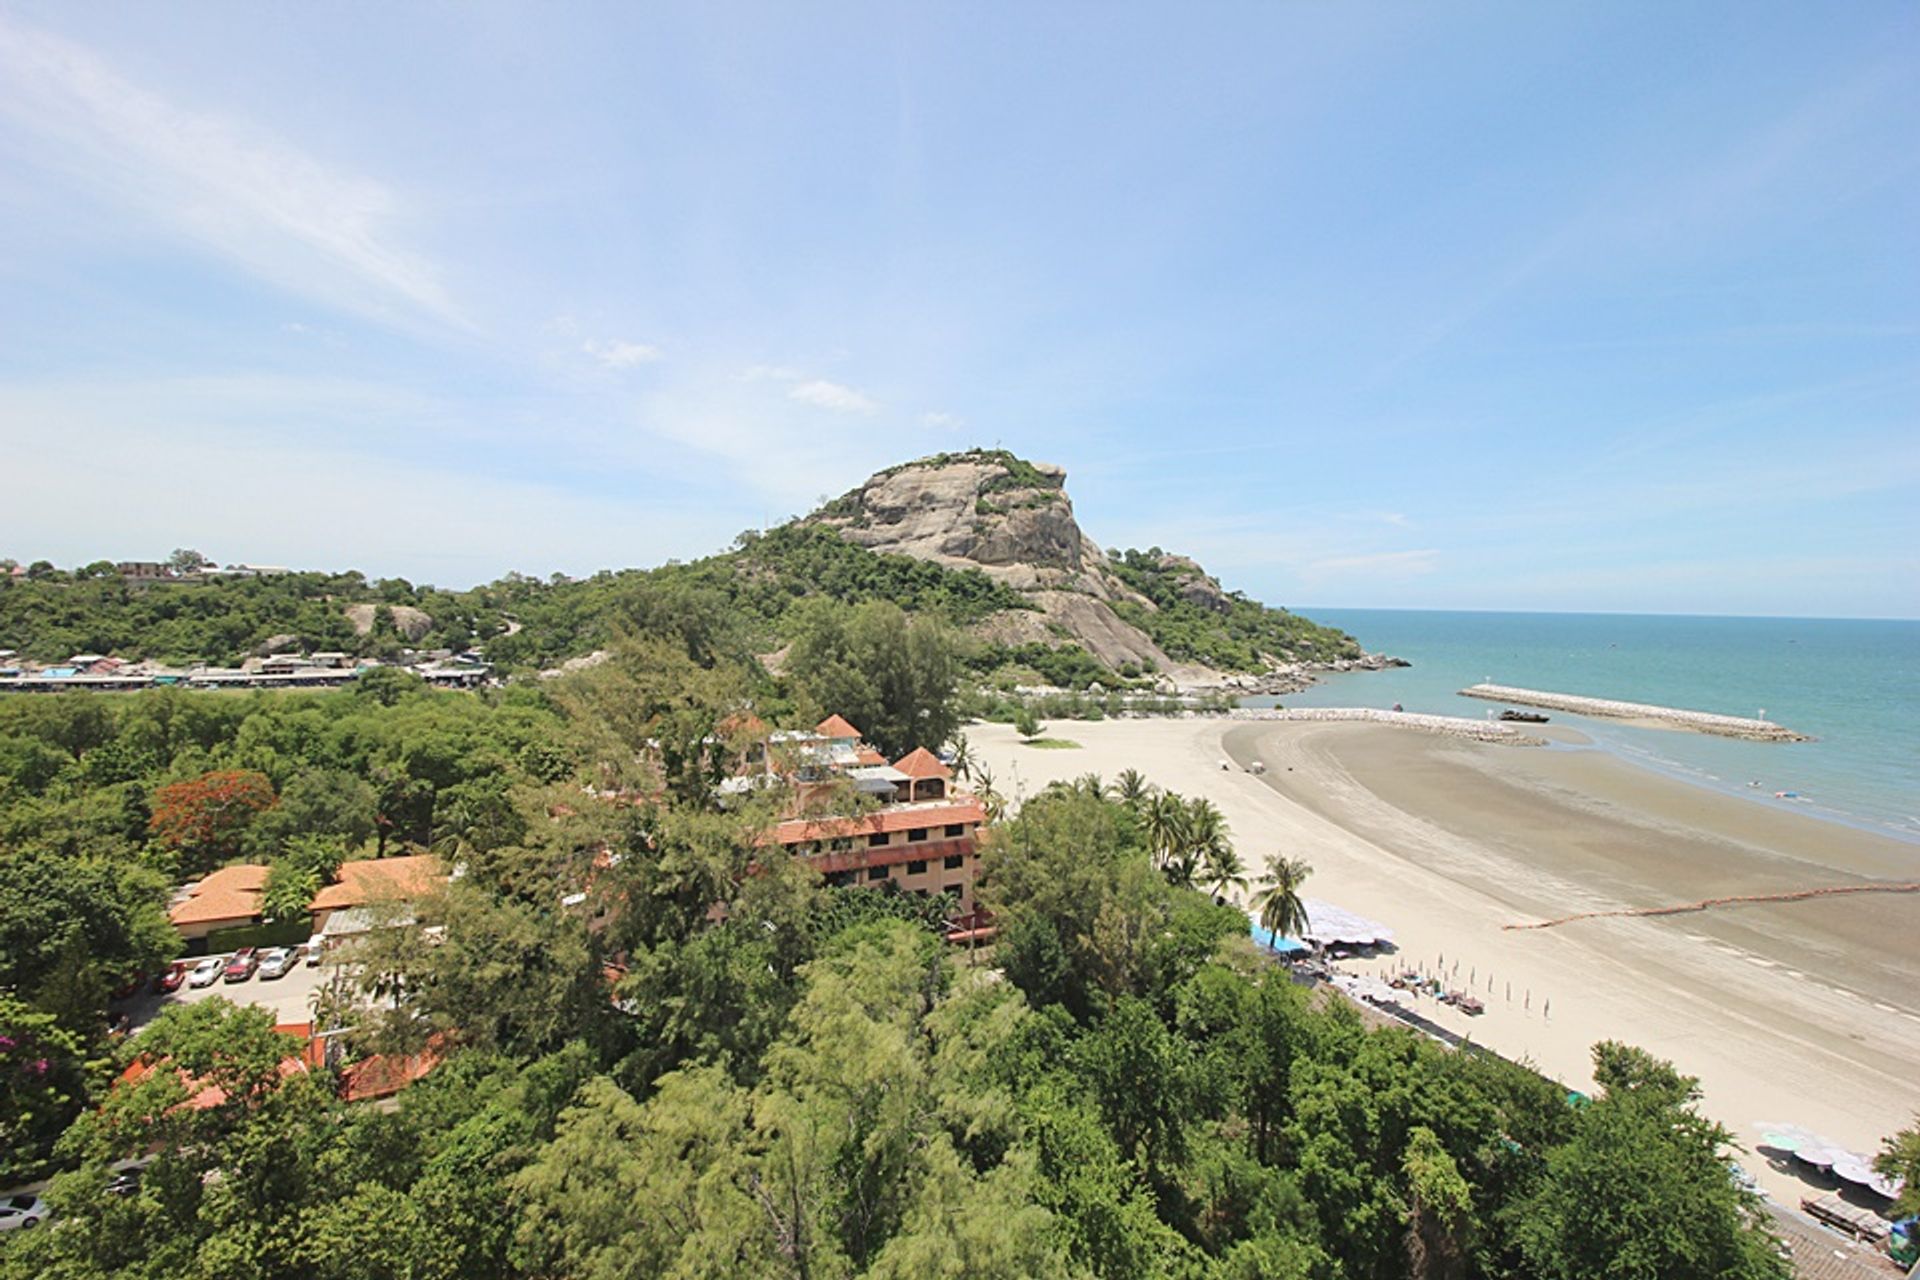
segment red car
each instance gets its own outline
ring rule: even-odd
[[[188,965],[183,961],[177,961],[154,976],[150,990],[155,994],[164,994],[176,991],[184,984],[188,971]]]
[[[114,1001],[125,1000],[139,993],[146,980],[146,975],[142,973],[135,973],[120,986],[112,991],[109,998]]]
[[[253,975],[259,964],[257,949],[249,946],[238,949],[227,962],[223,972],[224,982],[231,983],[244,982]]]

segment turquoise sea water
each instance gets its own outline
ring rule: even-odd
[[[1332,677],[1313,689],[1280,700],[1290,706],[1404,705],[1407,710],[1480,718],[1497,704],[1457,696],[1457,690],[1482,681],[1746,716],[1764,711],[1766,718],[1814,737],[1807,743],[1760,743],[1657,730],[1549,711],[1554,723],[1576,727],[1607,749],[1654,769],[1755,800],[1920,841],[1920,622],[1901,621],[1316,609],[1302,607],[1300,613],[1351,632],[1368,650],[1395,654],[1415,664],[1407,669]],[[1778,791],[1799,792],[1799,801],[1775,800]]]

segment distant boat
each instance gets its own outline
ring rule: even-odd
[[[1499,713],[1497,718],[1502,721],[1533,723],[1540,724],[1549,722],[1549,716],[1538,712],[1524,711],[1512,709],[1503,709]]]

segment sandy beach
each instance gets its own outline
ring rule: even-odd
[[[1250,869],[1275,850],[1305,857],[1314,867],[1307,893],[1390,924],[1401,942],[1398,956],[1346,966],[1362,973],[1444,965],[1486,1002],[1486,1014],[1472,1019],[1428,999],[1419,1009],[1444,1025],[1580,1088],[1590,1084],[1590,1044],[1611,1037],[1644,1046],[1701,1079],[1707,1111],[1754,1148],[1760,1121],[1795,1123],[1866,1154],[1920,1109],[1920,893],[1867,893],[1787,903],[1739,904],[1672,916],[1590,919],[1532,931],[1504,928],[1572,914],[1877,881],[1920,881],[1920,846],[1695,788],[1582,746],[1578,735],[1555,730],[1556,746],[1536,749],[1447,739],[1382,725],[1346,723],[1246,723],[1204,719],[1058,723],[1050,732],[1081,744],[1076,750],[1026,748],[1006,725],[972,725],[967,736],[1009,800],[1091,771],[1109,779],[1130,766],[1165,788],[1217,802]],[[1795,1204],[1805,1185],[1755,1154],[1744,1161],[1776,1199]],[[1267,766],[1263,777],[1244,770],[1256,758]]]

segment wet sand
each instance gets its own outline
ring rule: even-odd
[[[1590,1080],[1590,1044],[1611,1037],[1642,1045],[1702,1079],[1708,1111],[1753,1145],[1759,1120],[1797,1123],[1865,1153],[1920,1112],[1920,894],[1860,894],[1790,903],[1742,904],[1671,916],[1582,920],[1539,931],[1502,927],[1573,914],[1850,883],[1920,880],[1920,846],[1696,788],[1578,745],[1578,735],[1552,734],[1563,746],[1531,749],[1452,740],[1371,724],[1196,721],[1105,722],[1054,726],[1083,749],[1044,752],[1023,748],[1004,726],[973,726],[968,735],[1006,793],[1035,791],[1048,780],[1137,768],[1162,787],[1212,797],[1225,813],[1242,857],[1255,869],[1275,850],[1306,857],[1315,867],[1307,892],[1391,924],[1402,942],[1399,956],[1353,966],[1362,972],[1440,965],[1486,1000],[1487,1015],[1473,1020],[1428,1000],[1422,1013],[1581,1088]],[[1804,1188],[1755,1156],[1746,1162],[1778,1198],[1793,1200]],[[1243,769],[1254,758],[1267,765],[1260,778]]]

